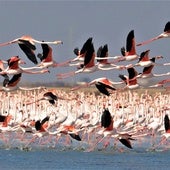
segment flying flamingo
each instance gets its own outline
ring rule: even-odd
[[[39,89],[44,88],[42,87],[27,88],[18,86],[18,85],[21,80],[22,73],[17,74],[13,75],[11,79],[9,77],[7,74],[3,75],[5,79],[4,78],[2,89],[1,87],[0,91],[4,91],[8,92],[18,90],[26,90],[24,91]]]
[[[170,121],[168,115],[166,114],[164,118],[164,125],[166,133],[170,133]]]
[[[156,40],[164,38],[169,38],[170,36],[170,21],[168,22],[167,22],[164,28],[164,32],[157,36],[148,40],[137,44],[137,46],[140,46],[148,44]]]
[[[17,85],[20,81],[21,79],[21,75],[23,74],[20,73],[15,75],[9,80],[9,76],[7,74],[3,82],[3,86],[1,90],[4,91],[12,91],[18,89]]]
[[[76,48],[75,47],[73,51],[74,53],[77,57],[74,58],[66,61],[64,63],[66,64],[62,64],[62,66],[66,65],[67,66],[77,66],[78,68],[80,67],[81,69],[82,64],[83,66],[85,56],[87,51],[90,47],[92,43],[92,37],[89,37],[85,42],[82,47],[81,50],[77,47]]]
[[[42,68],[55,67],[65,65],[65,63],[60,64],[58,63],[54,60],[53,59],[52,49],[48,44],[43,44],[45,43],[41,44],[41,45],[43,52],[41,55],[40,52],[37,56],[39,59],[40,57],[41,63],[36,66],[37,67],[31,67],[34,68]]]
[[[147,51],[142,52],[139,58],[139,61],[133,66],[137,66],[148,67],[152,65],[156,65],[155,60],[156,59],[161,59],[164,57],[160,56],[156,56],[150,59],[149,56],[149,54],[150,50],[145,50]],[[158,63],[157,65],[159,65]]]
[[[126,41],[126,50],[125,47],[123,47],[121,48],[121,52],[123,56],[124,57],[118,57],[117,59],[118,63],[120,61],[131,61],[135,60],[139,58],[138,54],[136,52],[136,45],[135,41],[134,30],[131,30],[128,35]]]
[[[121,84],[124,82],[114,82],[109,79],[105,78],[107,77],[101,77],[103,78],[99,78],[95,79],[88,83],[86,83],[83,85],[77,86],[71,89],[73,91],[84,87],[88,87],[92,85],[95,85],[98,90],[102,93],[108,96],[112,93],[107,89],[109,89],[114,91],[117,89],[112,85],[117,84]]]
[[[170,136],[170,122],[168,114],[165,114],[164,119],[164,125],[165,133],[162,134],[162,138],[160,144],[161,144],[165,143]]]
[[[18,57],[20,56],[12,56],[8,61],[8,67],[5,69],[0,72],[1,75],[8,74],[10,75],[11,74],[13,75],[21,73],[34,74],[43,74],[49,72],[49,70],[45,69],[46,70],[34,71],[30,71],[34,69],[30,68],[26,68],[19,66],[19,63],[21,63],[21,60],[23,64],[23,61]]]
[[[72,100],[74,99],[69,99],[61,97],[56,95],[50,91],[45,92],[43,95],[44,96],[39,99],[35,101],[27,103],[26,105],[29,105],[40,101],[45,100],[49,102],[50,104],[55,105],[57,104],[55,103],[59,100],[57,99],[62,100]]]
[[[7,127],[9,122],[10,122],[10,121],[12,117],[12,115],[8,115],[10,114],[6,115],[0,115],[0,122],[2,122],[2,127]]]
[[[165,79],[160,81],[156,84],[148,87],[153,87],[151,88],[156,87],[156,88],[159,87],[163,87],[164,85],[165,84],[170,82],[170,79]],[[170,76],[170,73],[169,74]]]
[[[82,67],[80,68],[76,71],[66,73],[60,74],[57,75],[58,79],[66,78],[72,76],[73,76],[79,73],[91,73],[96,71],[97,69],[96,65],[95,64],[95,52],[94,47],[92,41],[88,47],[88,49],[86,49],[84,60],[84,64],[80,66]]]
[[[131,61],[135,60],[139,58],[138,54],[136,52],[136,45],[134,33],[134,30],[131,30],[128,34],[126,40],[126,50],[124,46],[123,48],[122,46],[121,51],[122,56],[108,57],[107,58],[108,59],[114,59],[113,63],[119,62],[122,61]],[[106,58],[105,57],[103,56],[101,57],[96,57],[97,60],[101,60]]]
[[[44,44],[60,44],[63,42],[59,41],[54,41],[50,42],[46,41],[47,42],[43,41],[40,41],[32,38],[31,36],[27,35],[23,35],[22,37],[14,39],[14,40],[8,42],[2,43],[1,42],[0,47],[3,46],[9,45],[11,44],[18,43],[18,44],[21,49],[26,55],[28,58],[29,59],[35,64],[38,64],[38,61],[37,60],[34,52],[36,49],[35,43]]]
[[[127,70],[129,75],[128,76],[120,74],[119,77],[120,78],[125,82],[126,86],[123,88],[126,89],[124,88],[133,89],[139,88],[139,85],[137,81],[137,77],[138,73],[137,72],[131,64],[128,66],[127,65]]]
[[[113,124],[114,124],[113,119],[109,110],[105,108],[102,114],[101,119],[101,127],[103,127],[104,128],[101,133],[104,135],[103,138],[98,141],[92,148],[92,149],[87,150],[90,151],[96,146],[97,146],[97,144],[103,141],[105,137],[114,137],[114,138],[119,140],[122,144],[131,149],[132,149],[132,146],[130,140],[134,140],[133,139],[131,136],[131,135],[125,133],[123,134],[124,133],[121,134],[116,132],[116,129],[114,129]]]
[[[140,66],[144,67],[142,73],[139,73],[137,77],[138,78],[145,78],[158,77],[170,75],[170,72],[165,73],[161,74],[153,74],[152,71],[154,67],[156,64],[155,65],[155,60],[158,59],[162,58],[162,56],[159,56],[153,57],[150,59],[149,59],[147,54],[145,54],[149,52],[149,50],[146,51],[141,53],[141,58],[142,58],[141,61],[140,61],[136,64],[133,66],[137,65],[141,65]],[[145,62],[145,58],[146,56],[146,60]],[[142,57],[143,55],[145,57]]]
[[[120,70],[125,69],[125,66],[122,65],[118,66],[120,65],[116,65],[112,62],[108,62],[108,57],[109,59],[108,54],[108,46],[106,43],[103,47],[101,46],[98,48],[97,53],[97,57],[96,57],[98,64],[97,62],[98,69],[103,70],[119,69]]]

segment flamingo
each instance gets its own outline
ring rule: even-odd
[[[144,67],[143,70],[143,72],[138,74],[137,78],[144,78],[159,77],[169,75],[170,75],[170,72],[165,73],[161,74],[153,74],[152,71],[155,65],[155,60],[158,59],[162,58],[162,56],[159,56],[153,57],[150,59],[147,57],[149,56],[145,54],[147,53],[150,51],[148,50],[144,52],[140,55],[143,56],[144,56],[144,57],[140,57],[145,61],[138,61],[140,62],[136,64],[133,66],[137,65],[141,65],[140,66]],[[146,55],[146,62],[145,60],[145,55]]]
[[[41,55],[40,52],[37,56],[39,59],[40,57],[41,63],[39,64],[35,67],[32,68],[42,68],[55,67],[65,65],[65,63],[60,64],[58,63],[54,60],[53,59],[52,49],[48,44],[44,44],[45,43],[41,44],[41,45],[43,52]]]
[[[7,127],[8,125],[8,124],[12,118],[12,115],[8,114],[9,115],[0,115],[0,122],[2,122],[2,127]]]
[[[163,87],[163,85],[170,82],[170,79],[165,79],[160,81],[156,84],[148,87],[154,88],[152,87],[157,87],[155,88],[159,87]],[[167,74],[170,75],[170,73]]]
[[[121,84],[124,82],[114,82],[109,79],[106,78],[106,77],[103,77],[95,79],[88,83],[86,83],[83,85],[78,86],[71,89],[72,91],[77,90],[84,87],[88,87],[92,85],[95,85],[98,90],[102,93],[108,96],[111,94],[108,90],[108,89],[112,90],[116,90],[116,88],[112,85],[117,84]]]
[[[165,26],[164,28],[164,32],[157,36],[148,40],[137,44],[137,46],[140,46],[148,44],[156,40],[164,38],[169,38],[170,36],[170,21],[168,21]]]
[[[46,124],[49,120],[49,116],[46,116],[42,121],[38,120],[35,122],[35,129],[40,132],[44,132],[47,130],[45,130],[47,126],[47,124]]]
[[[150,59],[149,56],[149,54],[150,50],[145,50],[147,51],[142,52],[140,56],[139,61],[133,66],[137,66],[148,67],[152,65],[155,65],[155,59],[160,59],[164,57],[160,56],[156,56]]]
[[[61,74],[57,74],[58,79],[61,79],[76,75],[76,74],[81,73],[91,73],[96,71],[97,70],[97,66],[95,64],[95,52],[94,47],[92,41],[89,45],[88,43],[88,49],[86,49],[85,54],[84,60],[84,64],[80,66],[82,67],[80,68],[76,71],[65,73]]]
[[[105,137],[114,137],[114,138],[119,140],[122,144],[131,149],[132,149],[132,146],[130,140],[134,140],[133,139],[131,136],[131,135],[124,133],[121,134],[116,132],[116,129],[113,128],[113,123],[114,125],[113,119],[109,110],[105,108],[102,114],[101,119],[101,127],[104,127],[104,131],[103,129],[101,133],[105,136],[97,142],[93,147],[94,148],[98,143],[103,141]],[[91,151],[91,149],[88,150]]]
[[[64,62],[62,65],[62,66],[66,65],[71,66],[77,66],[78,68],[80,67],[81,69],[82,64],[83,66],[85,56],[87,51],[90,47],[92,43],[92,37],[89,37],[85,42],[82,47],[80,51],[78,47],[74,48],[73,53],[74,51],[74,53],[77,57],[74,58]]]
[[[39,137],[39,138],[49,134],[47,130],[49,118],[49,116],[47,116],[41,120],[38,120],[36,121],[34,127],[35,125],[36,132],[34,132],[33,136],[34,136],[29,142],[27,145],[31,143],[38,137]]]
[[[3,82],[3,86],[1,90],[4,91],[12,91],[18,89],[17,84],[20,82],[22,74],[20,72],[19,74],[13,75],[13,76],[10,80],[9,77],[10,76],[6,75],[4,81]]]
[[[164,118],[164,125],[166,133],[170,133],[170,123],[169,116],[166,114]]]
[[[123,56],[124,57],[118,57],[117,59],[118,63],[120,61],[131,61],[135,60],[139,58],[138,54],[136,52],[136,46],[135,48],[136,44],[135,41],[134,30],[132,30],[128,33],[126,41],[126,50],[125,47],[123,47],[121,48],[121,52]]]
[[[18,86],[19,82],[21,81],[22,73],[17,74],[13,75],[11,79],[10,78],[7,74],[3,75],[5,79],[4,78],[2,89],[1,87],[0,91],[10,92],[11,91],[19,90],[23,90],[25,91],[38,89],[42,89],[45,87],[39,87],[27,88]]]
[[[22,37],[14,39],[14,40],[8,42],[2,43],[1,42],[0,47],[3,46],[9,45],[11,44],[18,43],[18,44],[21,49],[26,55],[30,61],[31,61],[35,64],[38,64],[38,61],[37,60],[34,52],[36,49],[35,43],[44,44],[60,44],[63,42],[61,41],[53,41],[51,42],[47,41],[45,42],[37,40],[33,38],[29,35],[23,35]]]
[[[56,95],[50,91],[48,91],[44,93],[42,98],[41,98],[37,100],[32,102],[29,102],[25,105],[29,105],[40,101],[44,100],[48,101],[51,105],[56,105],[56,101],[57,103],[58,99],[63,100],[72,100],[74,99],[69,99],[61,97],[60,97]]]
[[[168,139],[170,136],[170,122],[168,114],[165,114],[164,119],[164,125],[165,133],[162,134],[162,138],[160,144],[163,143],[165,143]]]
[[[18,65],[22,62],[23,64],[23,62],[19,56],[13,56],[9,59],[8,60],[8,66],[7,68],[2,70],[0,73],[1,75],[8,74],[10,75],[11,74],[13,75],[21,73],[34,74],[43,74],[48,72],[50,71],[46,69],[38,71],[30,71],[34,69],[30,68],[25,68]]]
[[[49,102],[50,104],[55,105],[56,101],[58,100],[58,96],[57,96],[51,92],[49,90],[47,93],[46,91],[43,95],[43,97],[35,101],[27,103],[27,105],[29,105],[40,101],[45,100]]]
[[[103,70],[119,69],[120,70],[125,69],[125,66],[121,65],[120,66],[118,65],[113,64],[112,62],[108,62],[108,57],[109,59],[108,54],[108,46],[106,43],[103,47],[101,46],[98,48],[97,53],[97,57],[96,57],[98,64],[97,63],[98,69]]]
[[[126,86],[123,88],[126,89],[124,88],[133,89],[139,88],[139,85],[137,81],[137,77],[138,73],[137,72],[131,64],[128,66],[127,65],[127,70],[129,75],[128,76],[128,77],[124,75],[120,74],[119,77],[120,78],[125,82]]]

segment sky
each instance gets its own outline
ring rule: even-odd
[[[128,33],[132,30],[134,30],[136,42],[140,42],[151,38],[163,32],[164,27],[167,22],[170,21],[170,16],[169,11],[170,1],[143,1],[135,0],[137,1],[120,0],[116,1],[112,0],[50,0],[36,0],[38,1],[20,0],[17,1],[13,0],[0,0],[0,43],[15,39],[24,35],[31,35],[34,39],[49,41],[60,40],[64,41],[62,45],[50,45],[53,49],[53,58],[59,63],[75,57],[73,50],[76,47],[81,48],[83,44],[89,37],[93,37],[93,41],[96,52],[98,47],[105,44],[108,44],[109,50],[109,56],[113,56],[120,55],[120,48],[126,45],[126,38]],[[137,47],[137,53],[139,54],[144,51],[150,49],[150,57],[157,55],[161,55],[164,57],[160,62],[165,63],[170,61],[170,39],[162,39],[141,47]],[[111,70],[113,71],[100,71],[89,74],[82,73],[73,77],[62,80],[68,82],[75,82],[80,81],[86,77],[93,81],[94,78],[105,77],[109,78],[115,81],[120,81],[118,74],[127,74],[127,71]],[[43,82],[49,82],[57,80],[56,74],[76,70],[76,68],[69,68],[50,68],[50,74],[40,75],[28,75],[24,74],[22,77],[22,81]],[[12,56],[19,55],[27,64],[22,67],[35,66],[26,57],[17,44],[4,47],[0,47],[0,59],[8,59]],[[154,73],[162,73],[169,72],[170,68],[168,66],[164,67],[159,66],[154,68]],[[36,53],[41,53],[42,51],[40,45],[37,45]],[[141,72],[142,68],[138,68],[138,71]],[[125,65],[128,63],[120,63]]]

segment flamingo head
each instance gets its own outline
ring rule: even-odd
[[[16,62],[20,61],[20,60],[19,56],[12,56],[9,60],[9,62]]]
[[[55,41],[52,43],[57,44],[63,44],[63,42],[61,41]]]

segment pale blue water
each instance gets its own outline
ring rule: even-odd
[[[114,169],[115,170],[129,170],[133,169],[142,170],[142,169],[149,170],[168,170],[169,166],[170,150],[164,151],[157,151],[151,152],[143,150],[135,150],[127,152],[122,153],[114,151],[100,151],[90,152],[76,151],[70,150],[60,151],[56,149],[49,149],[37,149],[29,151],[23,151],[19,149],[9,149],[11,150],[1,149],[0,152],[0,170],[7,170],[5,169],[14,170],[46,170],[55,169],[68,170],[72,169],[77,170],[108,170]]]

